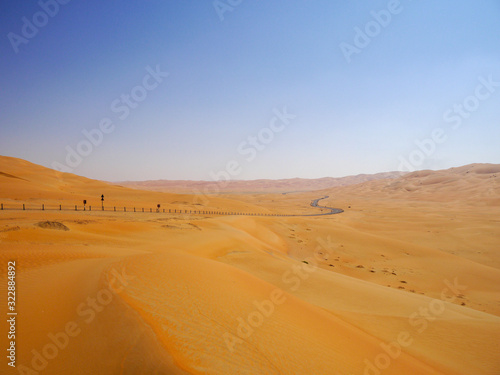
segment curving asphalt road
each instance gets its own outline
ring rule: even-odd
[[[329,196],[324,196],[324,197],[313,200],[310,205],[313,207],[328,209],[331,211],[329,212],[317,214],[303,215],[300,216],[318,216],[329,215],[338,214],[344,212],[344,210],[338,208],[334,208],[323,206],[318,206],[318,201],[322,200],[323,199],[329,198]]]

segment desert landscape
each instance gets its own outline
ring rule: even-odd
[[[500,230],[500,164],[477,164],[437,171],[420,171],[359,182],[357,177],[345,178],[341,186],[314,189],[314,180],[308,181],[309,187],[296,192],[278,182],[267,181],[265,187],[273,192],[255,192],[253,183],[240,183],[234,190],[198,197],[190,191],[169,193],[169,187],[143,183],[139,190],[59,172],[15,158],[0,157],[0,224],[1,294],[7,296],[7,263],[16,262],[16,369],[11,373],[30,374],[367,374],[498,374],[500,370]],[[330,211],[310,205],[313,200],[325,197],[317,205],[342,209],[342,214],[306,216]],[[4,319],[1,330],[8,333],[9,323]],[[220,212],[216,214],[184,213],[188,211]],[[9,340],[3,334],[3,346],[8,348]],[[147,209],[131,212],[133,206]],[[100,196],[105,197],[102,211]]]
[[[2,0],[0,17],[0,244],[1,375],[500,375],[500,48],[499,0],[254,1],[232,0],[190,1]]]

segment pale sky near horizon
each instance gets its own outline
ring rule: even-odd
[[[394,1],[249,1],[114,1],[47,0],[24,2],[5,0],[0,5],[0,154],[21,158],[48,167],[63,168],[87,177],[111,181],[158,179],[213,180],[227,173],[234,179],[335,177],[407,169],[440,169],[472,163],[500,163],[500,0],[467,1]]]

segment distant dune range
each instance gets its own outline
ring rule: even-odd
[[[226,192],[233,193],[272,193],[303,192],[312,191],[334,187],[351,185],[374,180],[392,178],[396,178],[405,174],[402,172],[385,172],[374,174],[362,174],[339,178],[327,177],[315,179],[305,179],[299,178],[272,180],[267,179],[251,180],[247,181],[243,180],[234,180],[226,181],[223,179],[216,181],[165,180],[129,181],[117,182],[117,184],[135,189],[157,191],[163,192],[202,193]]]
[[[139,190],[58,172],[18,159],[0,156],[0,204],[73,205],[85,200],[98,207],[103,193],[106,205],[155,207],[157,203],[178,209],[225,210],[270,213],[314,213],[322,210],[308,205],[312,200],[329,195],[320,205],[345,209],[340,215],[309,217],[224,216],[127,212],[11,210],[0,211],[0,294],[7,296],[7,261],[17,262],[17,369],[32,374],[322,374],[498,375],[500,371],[500,206],[499,165],[475,164],[439,171],[419,171],[403,175],[367,176],[337,181],[337,186],[315,181],[239,182],[221,193],[207,196],[192,195],[192,184],[173,182],[166,192]],[[3,365],[0,373],[21,373]],[[1,333],[9,331],[5,318],[0,325]],[[7,334],[2,334],[1,345],[8,348]]]

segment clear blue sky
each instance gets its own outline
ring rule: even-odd
[[[0,7],[0,153],[47,166],[62,165],[79,175],[106,180],[182,179],[211,180],[213,174],[229,168],[233,178],[240,179],[341,176],[404,169],[407,164],[416,169],[439,169],[476,162],[500,163],[500,4],[498,0],[464,1],[441,0],[361,1],[306,0],[258,1],[244,0],[234,7],[221,0],[216,11],[213,1],[122,1],[72,0],[55,8],[54,0],[30,1],[2,0]],[[275,112],[286,109],[290,117],[286,124],[275,118]],[[100,139],[96,131],[103,119],[111,121]],[[148,77],[148,68],[168,72],[168,76]],[[86,130],[96,136],[93,146],[82,132]],[[438,140],[424,142],[421,151],[415,142],[433,137]],[[260,134],[253,145],[248,137]],[[127,104],[121,95],[132,95]]]

